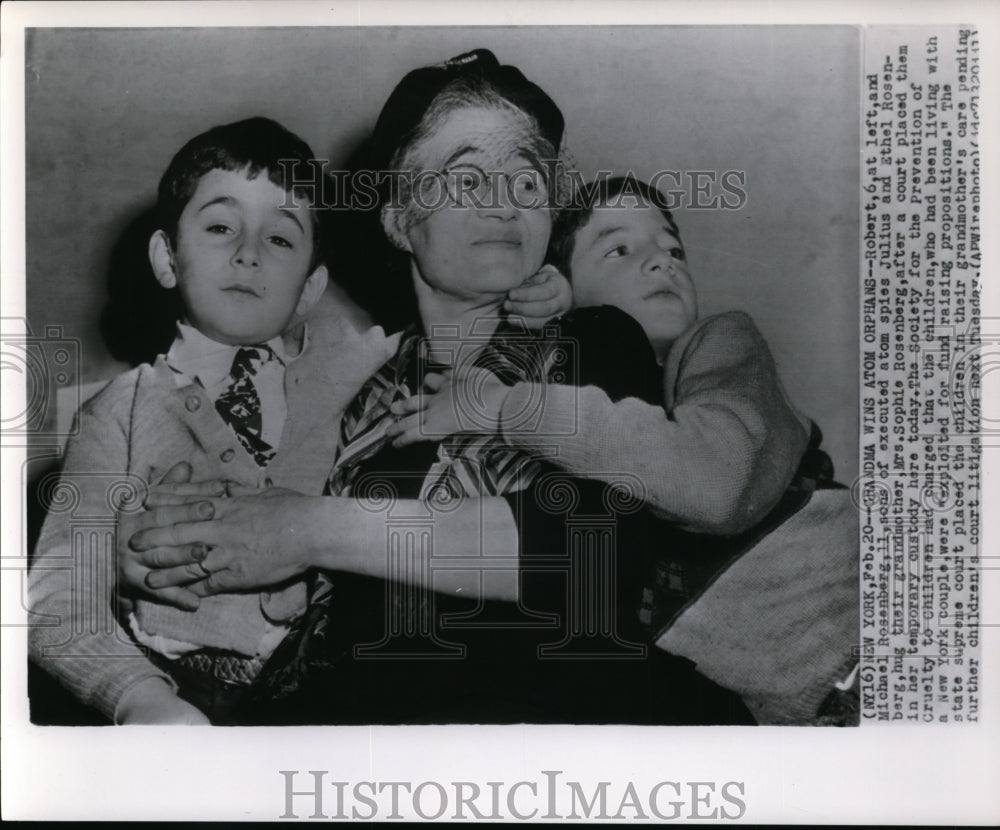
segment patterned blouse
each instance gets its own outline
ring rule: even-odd
[[[440,504],[459,498],[505,495],[526,489],[542,469],[542,463],[506,445],[497,434],[456,433],[437,443],[409,452],[394,451],[385,430],[394,420],[389,406],[420,391],[426,373],[447,368],[446,364],[434,361],[420,327],[414,324],[403,334],[398,351],[361,389],[344,413],[336,464],[328,484],[328,494],[342,496],[364,496],[363,487],[393,481],[399,497],[414,497]],[[490,337],[457,342],[451,363],[459,363],[467,353],[473,366],[488,369],[508,385],[522,381],[567,382],[563,366],[569,362],[566,347],[558,336],[558,326],[550,325],[537,334],[502,318]],[[382,475],[375,474],[372,460],[381,457],[392,468],[379,464]],[[426,475],[414,481],[414,474],[425,471]],[[399,474],[408,473],[409,482]]]

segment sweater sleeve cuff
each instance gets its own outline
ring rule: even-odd
[[[117,690],[117,696],[112,711],[104,713],[110,716],[114,725],[122,725],[119,716],[119,710],[122,702],[126,697],[128,692],[136,685],[152,677],[159,677],[176,693],[178,689],[177,683],[169,675],[151,666],[148,671],[133,676]]]

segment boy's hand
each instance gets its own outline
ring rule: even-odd
[[[552,265],[546,265],[509,293],[503,307],[512,314],[522,317],[529,328],[540,329],[548,320],[567,312],[572,308],[573,298],[571,286],[566,278]]]
[[[150,677],[135,684],[126,691],[119,703],[116,712],[116,724],[135,724],[210,725],[210,721],[198,708],[178,697],[169,684],[159,677]]]
[[[429,440],[438,440],[458,432],[489,434],[497,431],[503,403],[510,389],[495,374],[481,367],[469,367],[445,374],[429,373],[424,382],[429,391],[392,403],[391,410],[399,419],[388,427],[386,434],[394,438],[393,445],[398,447]]]

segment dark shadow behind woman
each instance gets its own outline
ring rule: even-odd
[[[143,363],[152,363],[158,354],[166,352],[176,334],[176,322],[181,316],[181,304],[177,289],[164,289],[155,279],[149,263],[148,247],[150,238],[160,225],[154,207],[147,207],[137,214],[126,226],[112,249],[107,272],[108,302],[100,316],[100,332],[112,357],[133,367]]]

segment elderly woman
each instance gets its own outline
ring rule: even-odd
[[[481,50],[408,74],[388,99],[374,130],[369,160],[383,175],[379,216],[384,234],[406,256],[406,282],[389,289],[411,301],[412,317],[394,357],[367,383],[344,414],[339,457],[325,497],[312,498],[284,491],[242,492],[206,503],[168,504],[176,494],[210,491],[190,486],[153,496],[153,509],[122,527],[121,583],[177,604],[222,591],[278,584],[310,571],[315,574],[310,606],[255,681],[243,722],[720,722],[746,719],[738,701],[693,673],[686,663],[646,648],[636,615],[645,563],[645,523],[637,499],[624,496],[622,487],[556,473],[552,467],[487,435],[463,434],[401,448],[393,447],[391,406],[420,390],[425,373],[462,361],[489,368],[509,381],[567,380],[568,344],[557,330],[533,337],[504,317],[503,298],[541,268],[549,241],[553,198],[558,186],[552,168],[564,123],[555,102],[513,67],[499,65],[492,53]],[[213,548],[202,562],[194,562],[193,549],[205,543]]]

